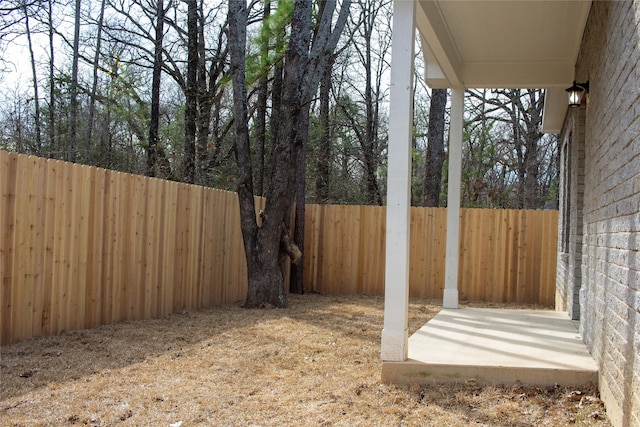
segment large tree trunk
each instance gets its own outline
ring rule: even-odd
[[[204,33],[205,19],[203,8],[203,1],[200,1],[198,7],[198,18],[197,22],[198,32],[198,37],[197,50],[198,54],[197,77],[197,126],[196,149],[196,171],[195,182],[201,185],[208,185],[207,168],[207,161],[206,163],[208,149],[211,117],[211,111],[213,104],[213,99],[207,84],[206,54]]]
[[[55,90],[54,43],[53,15],[52,4],[54,0],[48,0],[48,20],[49,50],[50,54],[49,63],[49,123],[48,135],[49,139],[48,157],[52,158],[56,155],[55,138]]]
[[[48,11],[47,15],[49,30],[49,148],[47,156],[53,158],[56,152],[56,118],[55,95],[56,90],[55,81],[55,70],[53,38],[54,33],[53,22],[53,0],[49,0],[48,5]]]
[[[197,90],[198,48],[197,0],[187,0],[187,33],[188,37],[187,44],[187,67],[185,115],[185,137],[183,155],[183,180],[188,183],[195,183],[195,151],[197,124]]]
[[[102,0],[101,3],[98,21],[96,39],[96,49],[94,54],[93,73],[93,79],[90,97],[89,116],[87,127],[86,146],[89,147],[92,145],[96,100],[98,84],[98,74],[101,50],[104,15],[106,4],[106,0]],[[102,161],[98,164],[102,165]]]
[[[77,158],[77,124],[78,120],[77,116],[78,106],[78,74],[79,52],[80,22],[81,0],[75,0],[75,7],[74,39],[73,44],[72,71],[70,93],[69,120],[70,150],[68,161],[76,162]]]
[[[279,266],[279,255],[287,246],[291,248],[286,226],[296,190],[296,166],[305,142],[310,103],[317,90],[318,83],[336,46],[347,16],[350,2],[345,0],[332,32],[331,28],[336,4],[334,0],[323,2],[312,44],[311,39],[311,21],[313,6],[310,0],[295,0],[288,46],[285,55],[281,104],[278,123],[278,136],[274,141],[265,208],[262,217],[262,226],[257,226],[253,194],[251,157],[248,132],[247,93],[245,75],[245,64],[247,9],[244,1],[229,0],[229,39],[233,85],[239,184],[238,189],[243,237],[248,267],[248,291],[245,307],[257,307],[267,304],[282,308],[287,305],[283,276]],[[292,257],[295,249],[287,251]]]
[[[534,209],[540,207],[541,201],[541,186],[539,181],[540,175],[540,156],[538,142],[543,135],[540,131],[542,120],[542,108],[544,104],[544,94],[538,95],[538,90],[532,89],[527,90],[529,108],[525,116],[525,120],[526,131],[525,136],[526,144],[525,171],[526,175],[525,180],[524,209]]]
[[[268,84],[268,71],[265,66],[263,74],[260,78],[258,85],[258,93],[256,125],[256,152],[255,189],[256,195],[261,196],[264,194],[264,178],[265,152],[267,136],[266,130],[267,118]],[[269,29],[265,23],[263,23],[260,48],[263,65],[267,62],[269,54]],[[271,11],[271,0],[264,0],[263,21],[265,21],[269,18]]]
[[[332,158],[331,153],[332,146],[330,137],[329,126],[329,107],[331,84],[332,68],[332,64],[329,64],[322,78],[320,85],[320,109],[319,114],[320,118],[321,132],[318,143],[318,152],[316,168],[317,168],[316,179],[316,197],[317,203],[324,204],[329,202],[329,187],[330,167]]]
[[[305,114],[302,114],[301,121],[301,130],[302,134],[300,138],[302,145],[298,153],[296,177],[297,181],[296,195],[295,214],[294,241],[295,245],[299,248],[304,248],[305,217],[306,195],[306,156],[309,121],[309,110],[307,109]],[[301,257],[294,263],[291,278],[290,286],[289,292],[300,294],[304,294],[304,286],[303,282],[304,272],[304,259],[301,252]]]
[[[229,0],[229,49],[231,60],[231,72],[233,83],[233,92],[236,139],[236,151],[238,167],[238,190],[241,218],[241,226],[248,270],[248,289],[245,307],[257,307],[269,304],[278,307],[286,307],[287,303],[284,288],[284,280],[278,262],[282,216],[278,219],[264,214],[261,228],[257,226],[253,189],[251,159],[248,126],[248,113],[245,68],[247,10],[245,1]]]
[[[424,192],[424,205],[428,207],[439,207],[444,159],[444,148],[445,113],[447,98],[447,89],[432,89],[430,105],[428,129],[428,142],[425,163]]]
[[[160,88],[162,68],[162,56],[164,29],[164,17],[165,13],[163,0],[157,0],[157,7],[154,58],[152,81],[152,90],[151,111],[149,135],[147,154],[147,175],[152,177],[156,176],[158,132],[159,127],[160,105]]]
[[[37,76],[35,59],[29,21],[29,12],[26,3],[23,6],[28,44],[32,74],[34,95],[35,115],[35,152],[37,155],[41,155],[42,144],[41,137],[40,114],[40,109],[39,88]]]

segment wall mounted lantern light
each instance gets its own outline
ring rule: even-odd
[[[569,107],[579,107],[581,104],[582,98],[585,93],[589,93],[589,81],[582,83],[578,83],[574,80],[572,86],[566,89],[566,92],[568,92],[569,103]]]

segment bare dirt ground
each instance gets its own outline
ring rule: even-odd
[[[379,342],[383,316],[383,301],[380,297],[290,296],[290,309],[245,310],[236,304],[198,312],[187,312],[156,320],[125,323],[19,342],[1,348],[0,424],[4,426],[71,425],[191,426],[196,425],[236,426],[546,426],[607,426],[606,414],[595,388],[531,387],[521,385],[503,386],[479,386],[472,383],[405,388],[380,384]],[[410,328],[413,333],[441,308],[433,301],[412,301],[410,308]]]

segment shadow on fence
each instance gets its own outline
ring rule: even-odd
[[[458,288],[461,300],[554,304],[556,267],[558,211],[475,209],[461,209],[460,224]],[[305,231],[305,287],[321,293],[338,293],[384,295],[385,261],[385,232],[386,208],[370,206],[341,206],[307,205]],[[410,296],[422,298],[442,298],[445,274],[446,208],[413,208],[411,209],[410,250]]]

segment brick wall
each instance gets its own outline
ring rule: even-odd
[[[611,422],[617,426],[640,426],[640,292],[640,3],[633,1],[594,1],[585,32],[576,68],[576,81],[591,81],[585,112],[583,235],[582,243],[581,332],[593,356],[600,365],[600,388]],[[579,191],[576,183],[572,183],[572,190]],[[567,121],[568,126],[575,117],[570,116]],[[571,115],[579,114],[579,110],[572,110]]]
[[[560,178],[560,212],[557,268],[556,289],[556,308],[564,311],[568,311],[571,318],[577,321],[580,317],[580,293],[582,281],[583,223],[584,173],[585,149],[585,107],[580,107],[570,114],[565,125],[565,129],[561,142],[561,158],[562,172]]]

